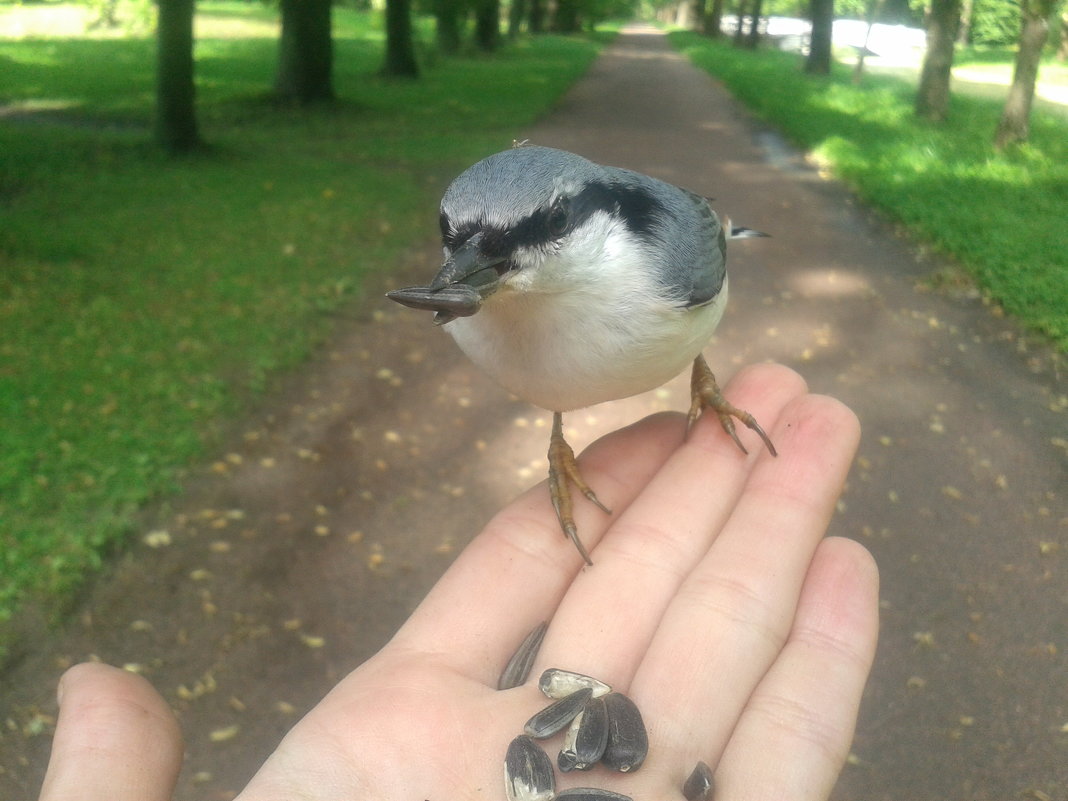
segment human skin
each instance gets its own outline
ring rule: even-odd
[[[630,695],[641,709],[649,734],[650,754],[639,772],[620,776],[603,769],[559,777],[560,786],[592,785],[623,792],[638,801],[680,799],[682,783],[699,759],[715,768],[716,801],[826,800],[849,752],[859,701],[873,659],[878,625],[878,575],[868,551],[852,540],[824,536],[859,440],[859,424],[850,410],[831,398],[810,394],[798,374],[774,365],[744,369],[724,389],[731,402],[753,413],[774,441],[780,456],[772,458],[749,431],[739,433],[750,453],[743,454],[708,414],[687,435],[681,415],[657,414],[595,442],[579,459],[583,475],[614,514],[578,500],[575,518],[595,564],[587,569],[560,530],[543,483],[504,508],[466,548],[388,645],[343,680],[286,736],[239,796],[240,801],[503,799],[503,756],[508,743],[546,702],[535,686],[541,669],[559,667],[594,675]],[[105,665],[83,663],[61,678],[59,721],[40,801],[165,801],[171,798],[182,757],[181,733],[166,703],[145,679]],[[499,672],[526,633],[541,620],[551,621],[530,681],[512,690],[496,691]]]

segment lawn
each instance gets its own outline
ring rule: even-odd
[[[866,76],[859,86],[852,84],[850,70],[839,65],[829,79],[804,75],[798,56],[774,51],[745,52],[686,32],[671,33],[673,43],[699,66],[721,79],[739,99],[854,188],[865,201],[906,226],[920,240],[960,264],[987,294],[1028,326],[1051,338],[1062,350],[1068,350],[1068,226],[1064,225],[1068,202],[1068,118],[1038,110],[1033,113],[1031,141],[1025,145],[998,153],[991,144],[1001,107],[999,100],[955,94],[948,123],[940,125],[921,122],[911,113],[916,90],[911,82],[888,76]]]
[[[329,333],[341,310],[354,307],[365,275],[393,266],[406,247],[435,235],[437,198],[444,181],[475,159],[507,146],[583,72],[600,48],[596,40],[550,36],[521,40],[492,57],[439,57],[425,21],[419,23],[425,77],[417,81],[389,81],[378,77],[384,39],[379,16],[338,8],[335,13],[337,106],[305,110],[278,107],[268,99],[276,51],[274,14],[260,4],[200,2],[196,56],[200,122],[212,150],[197,157],[169,161],[150,145],[154,43],[144,35],[0,37],[0,493],[0,622],[28,596],[61,597],[126,538],[143,503],[177,490],[185,468],[215,445],[220,432],[280,372],[297,364]],[[12,10],[6,8],[0,24],[10,27]]]

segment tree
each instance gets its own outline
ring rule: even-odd
[[[436,21],[436,41],[439,49],[446,54],[454,54],[459,50],[461,42],[462,0],[435,0],[433,7]]]
[[[722,22],[725,0],[712,0],[712,4],[711,11],[705,15],[703,33],[708,36],[714,38],[718,38],[722,36]]]
[[[811,0],[810,5],[811,34],[810,39],[809,53],[805,64],[805,72],[812,74],[827,75],[831,72],[832,49],[832,39],[834,16],[834,0]]]
[[[961,0],[931,0],[931,7],[927,27],[927,43],[914,110],[919,117],[935,121],[943,120],[947,117],[950,94],[950,79],[954,56],[954,47],[960,20]]]
[[[382,71],[384,75],[395,77],[417,77],[419,73],[418,65],[415,57],[412,30],[410,0],[386,0],[386,47],[385,62]]]
[[[1062,61],[1068,61],[1068,5],[1066,5],[1062,13],[1060,24],[1060,41],[1057,54],[1058,59]]]
[[[1049,19],[1053,13],[1055,0],[1020,0],[1021,28],[1012,81],[1007,98],[995,135],[995,146],[999,148],[1018,142],[1026,141],[1029,135],[1029,126],[1031,109],[1042,50],[1047,40],[1049,29]]]
[[[159,0],[159,14],[157,26],[157,89],[154,131],[156,141],[171,154],[191,152],[201,146],[195,111],[194,61],[193,52],[193,30],[194,0]]]
[[[509,39],[515,39],[519,33],[524,19],[527,13],[526,0],[512,0],[509,8],[508,35]]]
[[[485,52],[491,52],[497,48],[500,35],[500,0],[478,0],[475,10],[475,41],[479,49]]]
[[[535,34],[543,33],[545,29],[545,4],[544,0],[529,0],[529,20],[528,29],[530,33]]]
[[[580,30],[579,7],[579,0],[557,0],[555,13],[553,19],[552,27],[554,31],[561,33],[576,33]]]
[[[747,48],[752,49],[756,49],[759,44],[759,36],[760,21],[763,11],[762,5],[764,0],[752,0],[753,6],[747,38],[745,43]],[[828,2],[833,2],[833,0],[828,0]]]
[[[279,42],[279,59],[274,91],[282,99],[302,104],[335,100],[332,76],[333,58],[331,0],[281,0],[281,34]]]

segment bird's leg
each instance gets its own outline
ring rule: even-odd
[[[751,414],[730,404],[723,395],[713,374],[703,356],[699,354],[694,361],[691,380],[691,404],[687,421],[687,433],[692,427],[704,408],[711,408],[717,415],[722,427],[744,453],[748,452],[737,435],[733,418],[737,418],[747,427],[758,434],[772,456],[777,456],[776,450],[770,439]]]
[[[588,499],[609,515],[611,511],[601,503],[587,483],[582,479],[573,450],[564,439],[562,428],[562,413],[554,412],[553,425],[548,454],[549,468],[549,488],[554,509],[563,532],[575,545],[586,564],[592,565],[592,561],[578,536],[577,529],[573,516],[573,506],[569,482],[573,483]]]

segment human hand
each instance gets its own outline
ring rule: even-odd
[[[559,775],[559,786],[592,785],[623,792],[638,801],[680,799],[682,782],[699,759],[715,767],[717,801],[827,798],[847,755],[861,693],[873,658],[877,629],[877,572],[868,552],[850,540],[823,537],[858,441],[857,419],[837,401],[808,394],[800,377],[782,367],[762,366],[742,371],[725,393],[763,423],[781,454],[773,459],[754,442],[747,457],[728,439],[713,416],[699,422],[686,440],[681,415],[656,415],[599,440],[580,459],[584,476],[615,514],[578,502],[575,516],[596,564],[588,569],[560,531],[543,483],[503,509],[463,552],[387,646],[337,685],[284,739],[239,797],[242,801],[503,799],[503,755],[529,716],[547,704],[535,685],[542,668],[557,667],[594,675],[634,698],[649,730],[649,755],[639,773],[619,775],[598,767],[592,773]],[[181,736],[165,702],[140,678],[102,665],[79,665],[62,678],[60,716],[41,801],[164,801],[171,797],[181,759]],[[498,674],[525,634],[541,620],[551,621],[530,681],[512,690],[496,691]]]

